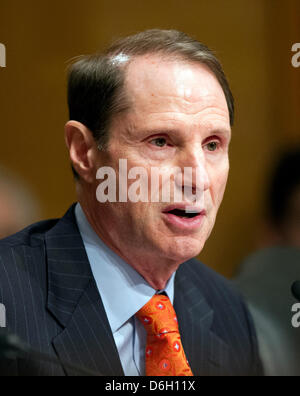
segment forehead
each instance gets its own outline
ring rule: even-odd
[[[159,106],[160,110],[167,110],[170,106],[174,109],[179,106],[186,112],[194,113],[199,111],[203,108],[215,108],[224,113],[224,117],[229,118],[227,103],[223,90],[216,77],[206,65],[194,62],[190,63],[180,60],[167,59],[157,55],[148,55],[135,58],[131,62],[128,67],[125,80],[125,87],[130,99],[134,106],[140,110],[151,110],[154,106]]]

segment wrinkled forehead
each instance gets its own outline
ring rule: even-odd
[[[164,98],[167,100],[173,98],[195,104],[199,103],[204,100],[210,101],[212,106],[216,104],[227,111],[227,102],[222,88],[213,72],[205,64],[187,62],[179,59],[167,59],[157,55],[148,55],[134,58],[129,64],[126,71],[125,84],[126,91],[130,98],[140,104],[158,101],[160,101]]]

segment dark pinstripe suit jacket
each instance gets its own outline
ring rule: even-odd
[[[103,305],[93,277],[83,243],[75,219],[73,206],[62,219],[46,221],[33,225],[21,232],[0,242],[0,302],[6,306],[8,330],[20,336],[28,344],[40,351],[105,375],[124,375],[118,354]],[[190,260],[178,268],[175,280],[175,298],[174,305],[178,318],[183,345],[190,364],[195,375],[261,375],[261,368],[258,355],[256,337],[248,311],[240,297],[226,280],[196,260]],[[77,375],[65,367],[37,361],[20,359],[0,362],[0,375]]]

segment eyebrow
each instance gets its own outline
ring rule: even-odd
[[[170,129],[163,127],[165,128],[142,129],[132,130],[131,128],[130,133],[131,135],[135,135],[135,133],[138,133],[142,135],[147,135],[145,134],[152,135],[164,135],[181,134],[182,136],[182,130],[181,130],[177,128],[170,128]],[[222,128],[217,128],[209,131],[208,134],[213,135],[219,135],[228,136],[230,139],[232,134],[232,129]]]
[[[231,129],[223,128],[225,129],[221,128],[216,128],[218,129],[214,129],[210,131],[211,134],[215,134],[220,135],[220,134],[225,135],[229,135],[229,137],[231,137],[232,131]]]

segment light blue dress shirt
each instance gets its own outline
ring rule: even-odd
[[[119,354],[123,369],[126,376],[134,376],[145,375],[145,362],[146,332],[142,324],[137,319],[135,315],[157,292],[146,282],[144,278],[107,246],[97,235],[88,221],[80,205],[76,204],[75,214],[80,233],[87,253],[93,275],[95,279],[108,319]],[[173,305],[174,299],[174,282],[175,274],[174,272],[167,284],[166,288],[158,292],[166,292]]]

